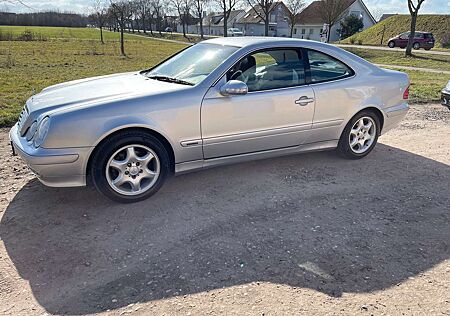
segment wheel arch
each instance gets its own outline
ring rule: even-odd
[[[369,111],[374,113],[378,118],[380,122],[380,136],[385,122],[385,117],[382,111],[378,108],[374,106],[369,106],[360,109],[349,118],[346,124],[352,120],[355,116],[364,111]],[[343,133],[345,126],[343,127],[341,131],[341,135]]]
[[[147,127],[139,126],[125,126],[127,127],[117,128],[113,130],[109,133],[101,137],[97,142],[90,153],[86,166],[86,175],[89,176],[92,159],[96,151],[100,146],[103,143],[109,138],[120,133],[130,131],[137,131],[145,133],[153,136],[159,140],[167,151],[170,161],[170,170],[173,174],[175,170],[175,155],[173,147],[167,138],[159,132],[153,129]]]

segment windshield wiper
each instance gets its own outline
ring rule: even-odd
[[[149,75],[148,78],[157,80],[162,81],[174,83],[186,85],[194,86],[194,84],[190,82],[183,80],[166,76],[158,75]]]

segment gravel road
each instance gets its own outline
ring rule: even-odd
[[[2,178],[0,186],[0,315],[74,314],[131,315],[376,315],[450,315],[450,112],[437,104],[414,105],[400,127],[382,136],[375,150],[365,159],[354,161],[338,158],[334,152],[312,153],[222,167],[175,177],[154,198],[132,205],[116,204],[105,199],[89,188],[61,189],[43,187],[27,170],[19,158],[10,156],[6,129],[0,130],[1,153],[4,158],[0,166]]]

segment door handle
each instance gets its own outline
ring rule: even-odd
[[[314,102],[315,99],[314,98],[310,98],[306,96],[303,96],[301,97],[297,100],[295,100],[295,104],[302,106],[306,106],[308,104],[312,102]]]

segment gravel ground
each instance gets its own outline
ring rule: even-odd
[[[132,205],[116,204],[105,199],[89,188],[61,189],[43,187],[27,170],[20,159],[10,156],[6,129],[0,130],[1,154],[5,158],[1,164],[0,207],[0,314],[15,315],[69,314],[140,315],[336,315],[450,315],[450,112],[439,105],[414,105],[400,127],[382,136],[375,150],[365,159],[354,161],[340,159],[332,152],[306,154],[222,167],[175,177],[154,198]]]

